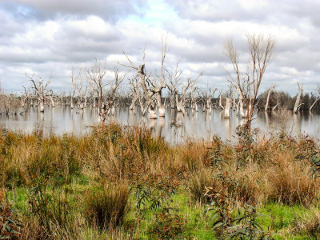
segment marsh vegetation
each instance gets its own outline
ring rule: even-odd
[[[169,144],[162,138],[154,138],[148,129],[133,127],[122,127],[117,124],[97,126],[88,134],[77,137],[70,135],[44,137],[41,132],[36,131],[30,134],[20,134],[3,130],[0,139],[1,174],[0,179],[1,189],[0,236],[15,239],[221,239],[231,238],[236,239],[281,239],[288,238],[315,239],[319,237],[320,212],[319,207],[319,145],[311,138],[294,138],[282,131],[279,135],[268,138],[259,138],[255,135],[247,135],[246,129],[238,128],[238,144],[228,144],[216,136],[209,141],[194,141],[174,146]]]

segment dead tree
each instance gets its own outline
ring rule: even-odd
[[[232,101],[231,99],[227,97],[226,99],[226,103],[224,109],[224,117],[225,119],[229,119],[230,117],[230,112]]]
[[[120,76],[118,70],[113,71],[115,75],[113,79],[105,80],[104,77],[107,72],[106,67],[106,62],[102,63],[97,58],[95,64],[90,68],[92,69],[87,69],[87,79],[92,85],[95,92],[97,96],[98,102],[98,111],[100,122],[103,123],[105,122],[107,114],[113,106],[117,97],[117,91],[121,82],[122,82],[126,75]],[[106,91],[106,94],[103,92]]]
[[[182,72],[183,71],[179,70],[179,62],[178,62],[172,72],[168,72],[168,80],[166,84],[167,87],[169,91],[169,98],[171,110],[177,108],[176,101],[176,97],[178,93],[178,88],[181,86],[182,82]]]
[[[198,112],[198,103],[200,98],[199,95],[198,90],[196,86],[193,86],[190,92],[191,105],[192,113],[197,112]]]
[[[88,89],[88,85],[87,82],[84,81],[84,79],[79,79],[78,83],[77,84],[76,90],[77,100],[78,108],[82,110],[83,109],[85,108],[85,98],[87,94]]]
[[[44,82],[42,78],[40,77],[39,76],[40,80],[38,81],[34,80],[34,74],[31,76],[30,76],[26,74],[26,75],[29,79],[31,83],[31,89],[33,90],[33,94],[35,98],[37,98],[39,104],[40,112],[44,112],[44,108],[45,100],[53,96],[53,91],[47,88],[50,83],[50,77],[48,81]]]
[[[208,112],[210,113],[212,110],[212,98],[213,98],[215,93],[217,90],[217,88],[216,87],[213,91],[209,86],[207,82],[207,86],[206,89],[202,92],[203,106],[203,112],[207,111]]]
[[[162,89],[166,87],[165,81],[165,70],[164,63],[168,49],[167,46],[167,40],[162,39],[162,54],[161,61],[160,76],[154,77],[152,82],[152,80],[151,79],[150,83],[152,86],[152,90],[150,91],[153,91],[157,101],[157,105],[159,112],[159,117],[164,117],[165,115],[165,106],[162,102]]]
[[[23,86],[24,90],[24,91],[21,96],[21,107],[26,108],[27,108],[27,107],[28,103],[27,105],[28,100],[30,97],[30,93],[28,89]]]
[[[167,48],[167,41],[162,39],[162,54],[160,70],[160,75],[158,76],[155,72],[155,76],[151,76],[151,74],[147,75],[145,59],[145,48],[143,51],[143,56],[142,63],[139,67],[135,66],[127,54],[123,52],[127,59],[130,65],[126,65],[118,61],[118,65],[119,64],[126,67],[131,68],[137,71],[137,75],[135,78],[139,79],[139,86],[142,90],[143,95],[138,98],[141,109],[142,115],[145,116],[147,109],[149,112],[149,116],[154,118],[154,110],[157,106],[159,110],[159,116],[164,117],[165,113],[165,107],[162,101],[162,90],[166,87],[165,80],[165,70],[164,63],[168,49]],[[154,96],[156,100],[156,104],[153,104],[153,100]]]
[[[301,96],[303,91],[303,84],[299,85],[301,84],[297,83],[299,92],[298,93],[294,106],[294,109],[293,110],[296,115],[298,113],[300,108],[303,104],[304,103],[300,103]]]
[[[219,105],[222,110],[224,110],[224,107],[222,103],[222,92],[223,91],[219,90]]]
[[[229,81],[235,85],[239,94],[239,99],[241,107],[246,106],[246,111],[247,125],[250,123],[252,118],[255,104],[256,104],[258,91],[263,78],[263,76],[270,62],[273,52],[275,41],[271,36],[266,38],[262,35],[251,35],[247,34],[247,40],[249,48],[249,60],[246,72],[242,72],[239,67],[239,58],[238,53],[236,49],[233,44],[232,40],[228,41],[225,46],[226,54],[232,64],[233,69],[233,73],[227,70],[227,72],[230,78]]]
[[[269,101],[271,93],[276,86],[277,85],[275,85],[271,86],[268,90],[268,91],[265,107],[265,111],[268,111],[269,107]]]
[[[139,90],[138,79],[136,78],[131,78],[133,79],[129,79],[129,82],[131,94],[131,103],[129,107],[129,110],[133,110],[135,109],[135,105],[138,100],[139,99],[141,94],[140,94]]]
[[[118,65],[119,64],[128,68],[131,68],[137,71],[137,75],[133,78],[137,80],[138,87],[137,89],[137,85],[135,85],[136,91],[138,94],[141,87],[142,91],[142,95],[139,95],[138,99],[142,114],[144,116],[151,105],[153,100],[152,101],[152,96],[153,98],[155,92],[150,90],[149,85],[150,87],[149,79],[149,75],[148,77],[146,72],[145,65],[145,50],[144,48],[143,53],[142,64],[138,66],[140,67],[135,66],[127,54],[123,51],[123,52],[127,59],[130,64],[131,65],[127,65],[122,63],[118,61]],[[140,80],[138,82],[137,78],[138,79]]]
[[[202,71],[197,78],[193,79],[190,77],[187,78],[187,82],[183,84],[182,85],[181,90],[181,94],[176,94],[176,101],[177,111],[183,113],[184,116],[185,114],[186,102],[186,98],[188,90],[192,89],[195,85],[198,80],[202,75]],[[179,96],[179,95],[180,95],[180,99]]]
[[[318,85],[316,89],[317,89],[317,93],[314,95],[316,95],[316,99],[310,107],[309,110],[310,112],[314,106],[318,101],[319,99],[320,101],[320,85]]]
[[[74,72],[74,68],[72,68],[71,77],[72,89],[70,101],[70,108],[73,109],[74,107],[74,98],[77,91],[77,83],[80,79],[81,73],[81,68],[78,73],[78,74],[75,75]]]

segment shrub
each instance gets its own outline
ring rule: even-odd
[[[267,180],[267,184],[269,188],[268,195],[268,200],[270,200],[290,205],[298,204],[309,205],[313,200],[316,194],[317,189],[316,184],[308,174],[308,168],[307,168],[299,162],[294,162],[289,160],[290,156],[285,152],[279,155],[272,166],[268,169],[266,174]]]
[[[187,221],[177,214],[177,209],[169,207],[164,207],[156,216],[155,223],[150,226],[149,229],[149,233],[151,237],[151,239],[192,239],[190,229],[186,226],[187,222]]]
[[[117,226],[121,225],[128,210],[128,204],[129,194],[128,185],[122,183],[118,185],[105,184],[99,189],[91,190],[87,192],[84,199],[85,203],[85,211],[84,213],[90,225],[96,226],[101,229],[111,229]]]
[[[205,195],[206,187],[210,187],[214,189],[216,190],[214,191],[220,192],[222,187],[222,184],[217,177],[216,177],[211,169],[201,169],[201,170],[197,172],[192,175],[189,181],[189,189],[191,194],[191,198],[195,201],[202,203],[207,203],[208,199]]]
[[[21,238],[20,237],[20,229],[22,226],[16,215],[8,202],[5,198],[5,194],[3,189],[0,189],[0,239],[12,239],[12,240]]]
[[[212,188],[207,188],[206,195],[210,200],[210,203],[207,210],[215,212],[211,219],[212,229],[214,231],[214,235],[220,239],[272,239],[270,233],[266,233],[260,225],[258,224],[257,217],[262,215],[256,211],[256,209],[252,205],[245,204],[243,209],[232,209],[231,202],[232,199],[226,195],[222,193],[218,193]],[[237,210],[237,214],[235,214],[236,210]]]
[[[70,213],[70,206],[68,198],[69,194],[67,188],[63,189],[48,189],[47,182],[40,178],[37,181],[36,186],[33,187],[29,198],[30,209],[30,213],[35,217],[34,221],[31,221],[33,226],[40,226],[41,232],[41,238],[56,239],[56,238],[71,239],[73,236],[73,226]]]

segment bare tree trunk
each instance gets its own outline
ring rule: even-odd
[[[166,104],[164,103],[163,105],[159,106],[159,110],[158,108],[159,113],[159,117],[165,117],[166,108]]]
[[[44,112],[44,99],[39,99],[39,104],[40,112]]]
[[[157,119],[156,111],[155,110],[151,108],[151,105],[149,108],[149,118],[152,119]]]
[[[51,96],[49,96],[49,98],[51,102],[51,106],[54,107],[55,107],[55,103],[53,97]]]
[[[222,94],[220,90],[219,101],[219,105],[223,110],[224,108],[222,104]]]
[[[269,103],[270,95],[273,90],[275,86],[274,84],[269,90],[268,93],[265,107],[265,111],[268,111],[269,105]]]
[[[318,97],[310,107],[309,110],[310,112],[314,106],[318,101],[319,99],[320,101],[320,97]]]
[[[230,98],[226,98],[226,102],[224,110],[224,117],[225,119],[229,119],[230,117],[230,112],[231,104],[232,102]]]
[[[170,98],[169,96],[170,104],[171,109],[175,109],[176,107],[176,93],[174,92],[172,93],[170,93]]]
[[[183,112],[181,113],[185,114],[185,109],[182,99],[180,102],[179,99],[178,95],[176,95],[176,104],[178,113],[179,112]]]
[[[303,90],[303,84],[299,85],[301,84],[297,83],[299,92],[298,93],[296,101],[294,107],[294,113],[297,114],[302,104],[300,104],[300,100]]]
[[[74,108],[74,104],[73,97],[71,94],[70,103],[70,108],[73,109]]]
[[[134,96],[132,99],[131,106],[130,104],[129,110],[134,110],[137,99],[138,101],[138,96]]]
[[[276,111],[275,110],[278,106],[280,104],[277,103],[272,109],[272,111]]]

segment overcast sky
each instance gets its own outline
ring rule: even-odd
[[[112,0],[0,0],[0,80],[5,91],[21,93],[22,85],[29,86],[28,78],[24,75],[34,73],[46,80],[52,74],[51,85],[53,89],[69,93],[71,88],[70,74],[72,68],[90,67],[96,59],[106,59],[110,73],[116,67],[124,71],[123,67],[116,64],[116,60],[126,63],[122,51],[126,52],[138,66],[141,62],[142,56],[141,50],[146,46],[146,68],[151,69],[159,67],[161,58],[161,35],[168,33],[169,54],[166,60],[167,68],[173,67],[178,60],[185,77],[195,76],[204,70],[204,74],[200,81],[200,86],[207,85],[226,90],[228,76],[223,68],[229,63],[224,54],[224,42],[232,37],[239,52],[241,62],[245,64],[248,58],[246,40],[246,34],[271,34],[276,40],[276,44],[274,57],[264,77],[261,91],[265,90],[273,84],[277,84],[277,88],[295,95],[297,91],[297,82],[304,83],[304,92],[312,92],[320,82],[320,0],[210,0],[152,0],[146,1]]]

